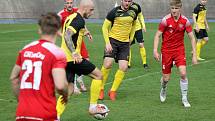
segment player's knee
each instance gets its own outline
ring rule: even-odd
[[[170,76],[163,76],[163,81],[168,82],[170,80]]]
[[[110,62],[105,63],[103,64],[104,68],[108,69],[112,68],[112,63]]]
[[[186,72],[181,72],[180,76],[181,76],[182,79],[186,79]]]
[[[95,77],[96,80],[102,80],[103,79],[103,75],[101,71],[98,71]]]
[[[144,44],[143,43],[139,43],[139,48],[144,48]]]

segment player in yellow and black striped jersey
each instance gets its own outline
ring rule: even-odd
[[[100,70],[93,64],[87,60],[81,57],[80,50],[81,45],[83,38],[85,30],[85,22],[84,18],[86,19],[93,14],[94,8],[94,4],[92,0],[81,0],[80,3],[79,8],[77,12],[70,15],[66,20],[63,27],[62,39],[62,43],[61,47],[65,53],[66,54],[67,62],[66,73],[67,79],[69,83],[68,88],[68,93],[70,96],[73,92],[73,85],[75,74],[80,75],[88,75],[93,78],[91,83],[90,94],[90,100],[89,113],[93,115],[97,113],[104,113],[104,110],[98,109],[99,108],[97,104],[98,99],[102,82],[102,74]],[[60,100],[62,99],[60,97],[58,100],[57,107],[58,117],[63,112],[65,108],[65,104],[62,104]]]
[[[108,77],[112,64],[114,60],[119,63],[119,68],[116,73],[115,76],[112,87],[109,92],[109,96],[111,100],[115,100],[116,96],[116,92],[121,83],[126,71],[127,71],[130,45],[130,40],[133,40],[134,35],[135,31],[135,26],[138,13],[141,11],[140,6],[131,6],[131,5],[133,1],[131,0],[121,0],[121,5],[114,8],[108,13],[106,18],[103,24],[102,31],[103,29],[103,34],[106,46],[105,45],[104,60],[103,65],[101,70],[103,74],[103,81],[99,99],[103,99],[104,97],[104,86]]]
[[[209,30],[208,21],[207,23],[206,15],[207,11],[205,5],[206,7],[207,0],[200,0],[200,2],[194,9],[193,13],[194,29],[196,37],[198,41],[197,42],[197,59],[200,60],[205,60],[200,57],[201,49],[208,41],[208,35],[207,30]]]
[[[136,24],[136,31],[134,36],[134,40],[132,40],[131,45],[135,43],[135,39],[137,41],[139,45],[139,49],[142,61],[143,66],[145,69],[148,68],[148,65],[146,61],[146,51],[144,45],[143,33],[142,31],[146,32],[146,28],[144,20],[144,17],[141,11],[139,11]],[[132,54],[131,49],[130,47],[130,51],[129,60],[128,67],[131,67],[131,58]],[[134,2],[133,2],[132,6],[139,6],[139,4],[138,4]]]

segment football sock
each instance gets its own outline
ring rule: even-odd
[[[181,79],[180,81],[180,85],[182,97],[186,97],[187,96],[188,88],[188,80],[186,78],[185,80]]]
[[[110,70],[111,69],[106,69],[103,65],[101,71],[103,75],[102,86],[101,84],[101,89],[104,89],[104,86],[107,80]]]
[[[128,66],[131,66],[131,58],[132,54],[131,49],[130,47],[129,55]]]
[[[66,104],[62,104],[61,100],[62,101],[61,97],[62,99],[62,96],[58,96],[60,97],[58,98],[56,108],[57,112],[57,116],[60,117],[64,111],[66,106]]]
[[[99,96],[101,88],[102,80],[99,80],[93,79],[91,83],[90,94],[90,104],[97,104],[97,103]]]
[[[201,42],[201,48],[206,44],[206,40],[202,39]]]
[[[197,58],[201,57],[200,56],[201,50],[201,45],[202,45],[200,41],[198,41],[196,47]]]
[[[143,65],[144,64],[146,64],[146,52],[144,47],[142,47],[141,49],[140,47],[140,51],[139,49],[141,57]]]
[[[124,77],[125,73],[125,72],[118,69],[115,75],[115,78],[112,86],[111,91],[116,91],[119,87]]]
[[[164,89],[167,87],[168,81],[164,81],[163,78],[162,76],[160,81],[161,83],[161,87]]]

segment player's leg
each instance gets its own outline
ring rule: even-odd
[[[128,67],[129,69],[131,67],[131,63],[132,53],[131,47],[130,49],[129,54]]]
[[[176,54],[175,52],[176,58],[175,57],[176,66],[178,67],[180,75],[180,86],[182,98],[182,102],[184,106],[185,107],[189,107],[191,106],[189,102],[188,101],[187,97],[188,89],[188,81],[186,73],[186,65],[185,52],[183,51],[180,52],[179,50]]]
[[[163,74],[160,81],[161,83],[160,97],[160,101],[163,102],[165,102],[167,93],[167,85],[170,79],[170,73],[168,74]]]
[[[148,68],[148,66],[146,60],[146,51],[144,46],[144,42],[142,29],[138,30],[137,30],[135,34],[136,35],[136,39],[139,44],[139,49],[142,61],[142,63],[144,67],[144,68]]]
[[[68,83],[68,96],[71,96],[73,94],[74,88],[74,83],[75,73],[73,69],[74,69],[74,65],[73,62],[68,62],[66,68],[66,75]],[[58,119],[60,119],[60,117],[64,111],[66,106],[66,104],[63,104],[62,101],[62,96],[58,96],[60,97],[58,98],[56,107]]]
[[[167,85],[170,79],[171,71],[171,69],[173,65],[172,54],[168,53],[162,53],[161,57],[162,65],[162,73],[163,73],[160,81],[161,83],[160,97],[160,101],[163,102],[166,100],[167,90]]]
[[[128,66],[128,61],[126,60],[119,60],[119,68],[116,73],[115,76],[112,86],[109,92],[109,96],[112,101],[114,101],[116,98],[116,92],[121,84],[122,81],[124,77],[128,67],[127,64]]]
[[[103,65],[101,69],[101,70],[103,76],[101,88],[99,99],[102,100],[104,99],[104,87],[106,82],[108,78],[108,76],[110,72],[112,66],[113,60],[113,58],[109,57],[105,57],[104,60]]]
[[[206,59],[202,59],[200,56],[201,54],[202,42],[204,37],[203,34],[204,34],[202,29],[201,28],[199,32],[194,31],[196,32],[195,33],[197,40],[196,49],[197,55],[197,59],[201,61],[201,60],[205,60]]]
[[[108,78],[109,73],[112,67],[113,61],[114,61],[114,57],[116,52],[116,48],[117,48],[114,43],[115,43],[115,40],[111,38],[110,39],[110,44],[111,44],[113,49],[112,52],[108,52],[104,51],[104,59],[103,64],[101,70],[103,76],[101,88],[99,99],[101,100],[104,99],[104,86]]]
[[[186,107],[191,107],[190,102],[189,104],[187,96],[188,90],[188,80],[186,74],[186,66],[179,66],[180,77],[181,77],[180,81],[180,85],[182,98],[182,102],[185,108]]]
[[[81,94],[81,92],[77,85],[77,80],[79,76],[77,75],[75,75],[74,86],[74,94],[78,94],[76,95]]]
[[[110,99],[114,101],[116,98],[116,92],[121,84],[122,81],[125,75],[125,73],[127,70],[128,66],[129,50],[129,43],[124,43],[118,42],[117,44],[119,48],[118,51],[118,52],[115,59],[116,59],[116,62],[117,60],[119,64],[119,68],[116,73],[115,76],[111,89],[109,92],[109,95]]]

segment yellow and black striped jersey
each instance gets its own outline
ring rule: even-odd
[[[205,5],[199,4],[194,8],[193,15],[196,16],[196,24],[198,25],[199,29],[205,29],[206,28],[205,24],[206,16],[207,9],[206,11]],[[197,25],[194,25],[194,29],[195,27]]]
[[[140,6],[132,5],[134,6],[130,6],[128,10],[126,11],[121,8],[121,6],[116,7],[109,12],[105,20],[104,24],[109,23],[111,24],[111,28],[105,28],[108,29],[108,33],[107,31],[108,36],[122,42],[129,42],[129,38],[134,22],[137,18],[138,13],[142,11],[141,10]],[[105,35],[104,30],[103,28],[103,35]],[[105,39],[107,39],[109,38],[104,36]]]
[[[138,18],[137,16],[136,29],[134,30],[139,30],[145,28],[145,24],[144,17],[142,13],[141,7],[139,6],[140,5],[134,2],[133,3],[131,6],[131,7],[138,8],[139,8],[138,15],[137,14]]]
[[[66,54],[67,62],[73,61],[72,54],[70,50],[68,48],[64,39],[64,36],[67,29],[71,29],[73,31],[74,35],[72,35],[72,39],[74,46],[76,50],[75,51],[80,54],[81,43],[82,43],[83,38],[85,30],[85,21],[82,16],[78,13],[74,13],[67,17],[67,19],[66,19],[63,27],[62,40],[61,47],[65,53]]]

